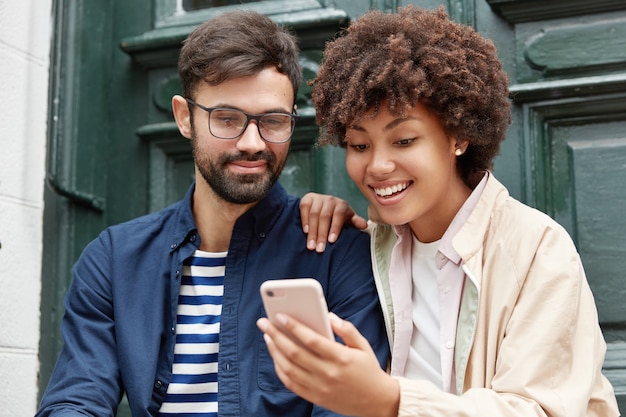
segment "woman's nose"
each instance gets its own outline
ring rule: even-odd
[[[395,168],[395,164],[393,160],[390,155],[386,152],[378,150],[374,150],[371,154],[371,157],[367,167],[368,171],[371,175],[379,175],[386,174],[393,171]]]

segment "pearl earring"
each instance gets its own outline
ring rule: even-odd
[[[455,154],[456,156],[460,156],[464,153],[463,152],[460,148],[455,150]]]

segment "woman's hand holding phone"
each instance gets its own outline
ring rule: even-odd
[[[319,333],[289,314],[276,313],[273,320],[262,318],[257,321],[257,325],[264,334],[264,338],[274,362],[277,375],[288,389],[311,402],[335,412],[348,415],[385,417],[397,415],[399,403],[399,386],[396,380],[391,377],[381,368],[375,355],[368,342],[350,322],[341,319],[332,313],[327,315],[333,332],[346,344],[339,343]]]

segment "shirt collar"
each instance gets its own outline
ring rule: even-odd
[[[270,190],[267,195],[247,212],[242,215],[237,221],[233,233],[238,229],[254,229],[255,235],[259,240],[263,240],[267,235],[272,227],[280,216],[285,207],[285,202],[288,196],[284,188],[279,183],[275,183]]]
[[[233,235],[237,229],[245,229],[249,230],[253,228],[258,239],[263,240],[280,215],[285,205],[285,201],[288,196],[283,187],[277,182],[262,200],[239,218],[236,223]],[[180,206],[177,215],[178,219],[176,228],[171,241],[170,249],[174,250],[181,245],[188,239],[193,240],[198,248],[200,243],[192,207],[195,188],[195,181],[188,189],[183,200],[179,202]]]
[[[440,268],[449,260],[459,265],[461,260],[461,255],[453,248],[453,239],[467,221],[478,202],[487,182],[489,175],[486,171],[483,177],[459,210],[453,219],[451,223],[442,237],[439,247],[439,252],[443,254],[447,259],[440,257],[436,257],[437,261],[437,267]]]

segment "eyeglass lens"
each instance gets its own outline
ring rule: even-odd
[[[209,118],[209,128],[212,134],[218,138],[229,139],[235,138],[241,135],[246,128],[250,119],[257,120],[259,132],[263,139],[270,142],[283,142],[289,139],[293,130],[293,119],[291,115],[276,113],[269,113],[257,116],[247,115],[239,110],[218,108],[211,110]]]

